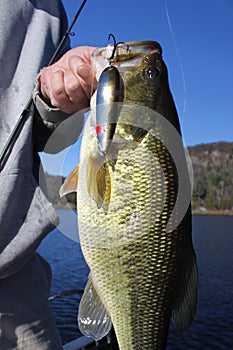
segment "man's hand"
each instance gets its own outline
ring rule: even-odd
[[[70,114],[74,113],[88,107],[90,102],[91,94],[97,88],[97,82],[92,73],[91,62],[91,55],[96,48],[94,47],[82,46],[70,50],[62,56],[62,58],[54,64],[44,69],[40,77],[40,90],[44,100],[50,105],[58,108],[64,112]]]

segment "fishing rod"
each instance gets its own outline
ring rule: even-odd
[[[29,116],[29,112],[31,107],[33,103],[33,99],[31,95],[28,101],[23,110],[15,126],[9,136],[1,152],[0,157],[0,171],[1,171],[7,159],[7,155],[9,155],[10,150],[13,146],[18,137],[23,126]],[[84,0],[79,8],[76,13],[70,25],[65,33],[62,38],[58,46],[48,64],[48,66],[52,65],[56,60],[58,55],[66,40],[69,35],[71,35],[71,31],[81,12],[87,1],[88,0]]]
[[[64,296],[68,296],[76,294],[82,295],[84,292],[84,290],[78,289],[74,289],[72,290],[64,291],[60,293],[54,295],[48,298],[49,301],[51,301],[57,298],[63,297]]]

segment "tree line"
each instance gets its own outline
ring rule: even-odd
[[[232,177],[233,169],[233,143],[227,142],[217,142],[219,143],[204,144],[188,148],[192,161],[194,176],[194,182],[192,202],[193,208],[194,209],[201,207],[211,210],[233,210],[233,175]]]
[[[191,158],[194,176],[193,192],[192,199],[192,205],[193,209],[204,208],[207,210],[233,210],[233,142],[215,142],[217,143],[202,144],[190,147],[188,147],[188,151]],[[54,176],[46,174],[49,198],[56,208],[61,208],[74,209],[76,199],[75,194],[69,196],[67,204],[67,199],[60,199],[59,194],[59,189],[63,180],[60,176]]]

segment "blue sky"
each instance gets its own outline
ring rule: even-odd
[[[186,146],[218,141],[233,141],[233,4],[233,0],[175,0],[145,0],[141,1],[125,0],[112,1],[108,0],[88,0],[78,20],[73,29],[75,35],[72,39],[72,46],[88,45],[99,46],[107,46],[108,33],[113,33],[118,41],[151,40],[159,41],[163,49],[163,57],[168,67],[170,86],[180,118],[184,141]],[[82,0],[63,0],[68,17],[70,23]]]

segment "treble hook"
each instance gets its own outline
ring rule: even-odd
[[[127,52],[129,51],[129,47],[128,43],[127,45],[123,42],[122,41],[117,43],[116,40],[115,36],[113,34],[109,34],[108,38],[108,42],[112,36],[114,43],[114,45],[111,57],[110,56],[109,60],[111,64],[114,59],[114,56],[118,45],[121,44],[123,44],[127,46]]]

